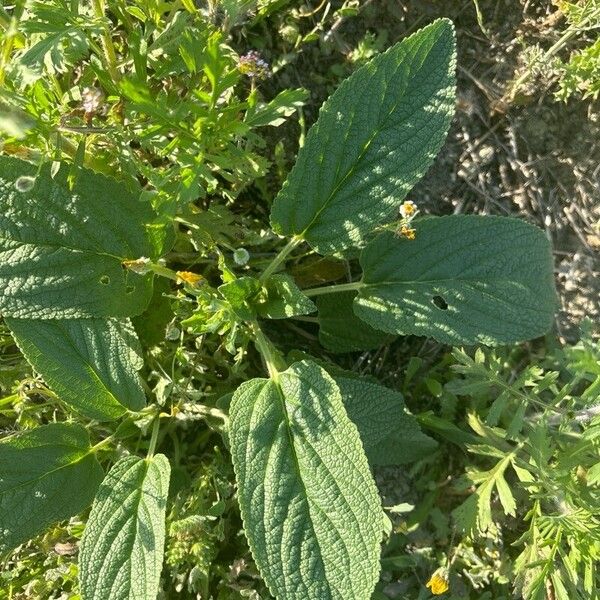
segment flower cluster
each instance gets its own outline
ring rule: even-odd
[[[261,56],[257,51],[250,51],[239,57],[238,64],[238,68],[240,72],[252,78],[261,79],[267,78],[271,75],[270,66]]]
[[[448,591],[449,587],[449,580],[448,569],[444,568],[440,568],[435,571],[432,575],[429,581],[427,582],[426,587],[430,589],[433,595],[441,595]]]
[[[412,221],[419,212],[415,203],[409,200],[403,202],[399,210],[401,218],[398,224],[396,231],[397,235],[404,237],[410,240],[414,240],[416,236],[416,229],[411,226]]]

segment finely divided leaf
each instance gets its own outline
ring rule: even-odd
[[[128,409],[135,411],[141,410],[145,405],[145,395],[137,372],[143,365],[139,343],[134,329],[129,321],[119,321],[108,319],[30,320],[7,318],[5,320],[25,358],[44,379],[49,386],[61,399],[83,415],[101,421],[119,418]]]
[[[36,166],[13,157],[0,157],[0,286],[4,292],[0,295],[0,312],[5,316],[34,319],[97,317],[126,317],[141,313],[150,300],[152,275],[138,275],[122,266],[123,260],[156,256],[156,226],[151,223],[157,218],[148,205],[141,202],[122,185],[111,179],[84,169],[78,170],[73,190],[69,189],[68,177],[69,169],[65,164],[52,178],[50,163],[44,164],[39,172]]]
[[[344,409],[339,390],[331,377],[315,363],[303,361],[294,364],[275,379],[255,379],[242,384],[235,393],[231,404],[229,438],[239,491],[239,501],[245,529],[255,560],[272,594],[280,600],[345,600],[349,598],[370,598],[378,578],[382,519],[381,506],[356,427],[351,423]]]
[[[165,511],[170,475],[170,466],[167,458],[161,454],[146,459],[130,456],[121,459],[112,468],[103,482],[94,501],[82,541],[79,562],[79,576],[83,600],[152,600],[156,598],[162,566],[165,531]]]
[[[83,510],[91,503],[103,476],[103,471],[94,454],[90,452],[90,443],[87,431],[78,424],[54,423],[10,436],[0,441],[0,553],[11,549],[43,531],[52,523],[72,517]]]
[[[442,342],[452,344],[508,344],[544,335],[551,327],[556,304],[550,243],[541,230],[518,219],[469,215],[454,215],[443,217],[432,217],[417,222],[417,235],[415,240],[402,239],[389,232],[380,235],[363,250],[360,261],[364,272],[363,284],[355,301],[354,309],[358,317],[377,329],[401,335],[412,334],[432,337]]]
[[[342,83],[321,109],[318,121],[310,130],[293,169],[273,205],[271,219],[273,228],[282,235],[296,235],[308,241],[320,254],[332,254],[354,245],[360,245],[375,226],[392,217],[400,202],[428,169],[445,139],[454,110],[455,94],[455,46],[453,26],[449,20],[441,19],[422,29],[373,59]]]
[[[419,425],[414,416],[406,412],[402,394],[381,385],[365,381],[352,373],[335,373],[333,376],[340,390],[348,416],[357,426],[368,459],[370,464],[378,466],[408,464],[431,454],[437,447],[436,441],[421,432]]]
[[[287,89],[282,91],[272,100],[267,104],[259,103],[249,107],[246,112],[243,122],[251,127],[265,126],[269,125],[277,127],[285,122],[285,117],[289,116],[304,105],[309,96],[309,92],[301,87],[297,89]]]
[[[393,340],[394,336],[384,332],[378,331],[357,317],[353,311],[353,300],[357,293],[350,291],[319,296],[317,300],[319,327],[319,341],[326,348],[332,352],[340,353],[374,349]]]

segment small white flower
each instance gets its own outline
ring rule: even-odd
[[[417,211],[417,207],[415,203],[409,200],[404,202],[400,207],[400,213],[403,218],[409,218],[415,215]]]

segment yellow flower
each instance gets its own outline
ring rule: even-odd
[[[448,573],[446,569],[442,568],[435,571],[428,582],[427,581],[426,587],[430,588],[432,595],[439,595],[443,594],[448,591],[449,587],[448,577]]]
[[[416,235],[416,229],[408,227],[407,225],[403,225],[400,229],[400,235],[408,239],[409,240],[414,240]]]
[[[192,272],[186,271],[177,271],[177,276],[179,280],[183,282],[193,286],[197,286],[204,278],[200,275]]]
[[[405,219],[414,215],[417,211],[416,204],[412,201],[405,201],[400,207],[400,212],[401,216]]]

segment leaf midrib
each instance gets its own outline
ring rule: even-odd
[[[87,457],[93,454],[91,446],[87,451],[76,459],[53,469],[49,471],[44,472],[41,476],[32,478],[12,487],[2,488],[2,493],[12,492],[25,486],[30,485],[37,481],[41,481],[51,475],[60,471],[65,468],[71,467],[77,464]],[[72,446],[58,444],[54,447],[63,447],[72,448]],[[40,448],[39,446],[35,448]]]
[[[46,248],[50,250],[67,250],[76,253],[88,254],[107,257],[121,262],[132,258],[140,258],[138,257],[120,257],[105,251],[94,250],[77,248],[66,245],[55,244],[44,242],[27,242],[3,236],[0,236],[0,242],[6,242],[16,244],[20,247],[25,246],[32,246],[36,248]],[[17,248],[4,248],[0,247],[0,252],[8,252]]]
[[[374,140],[378,136],[386,129],[387,122],[403,100],[406,98],[404,93],[383,118],[371,136],[366,143],[358,157],[344,176],[338,182],[326,200],[318,210],[311,221],[297,237],[304,239],[305,235],[314,224],[325,209],[329,207],[333,199],[342,187],[346,180],[350,178],[354,173],[363,159]],[[399,127],[410,120],[419,109],[418,105],[404,119],[395,124],[395,127]],[[411,70],[410,79],[414,79],[415,74],[421,71],[424,60],[419,66],[414,73]],[[419,41],[419,47],[424,43],[424,39]],[[439,41],[438,37],[435,42]],[[403,58],[407,55],[404,53]]]

